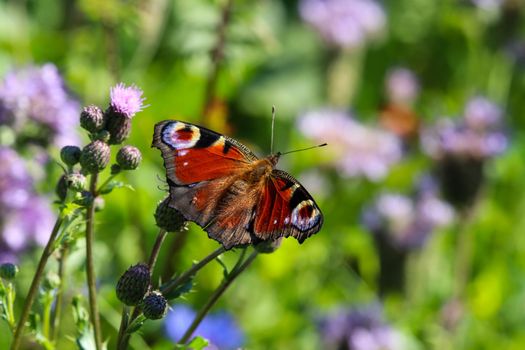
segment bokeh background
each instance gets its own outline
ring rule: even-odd
[[[525,98],[525,4],[519,0],[298,0],[149,0],[45,0],[1,0],[0,5],[0,259],[19,263],[21,272],[17,282],[19,307],[56,214],[53,190],[60,174],[59,147],[67,143],[84,144],[88,139],[78,126],[80,107],[89,104],[107,105],[110,87],[121,81],[142,88],[148,106],[133,119],[133,131],[127,143],[140,148],[144,158],[139,170],[119,175],[136,190],[119,189],[107,196],[105,209],[96,215],[96,263],[104,336],[114,343],[122,309],[113,291],[118,277],[129,265],[146,260],[158,231],[153,216],[157,204],[166,194],[161,154],[150,148],[154,123],[172,117],[200,124],[238,139],[262,157],[270,153],[271,105],[277,106],[274,150],[285,151],[327,142],[329,146],[284,156],[278,166],[296,176],[315,198],[326,219],[321,231],[301,245],[288,238],[274,254],[263,255],[237,280],[208,317],[199,332],[221,349],[520,349],[525,345],[525,182],[523,105]],[[130,344],[137,349],[171,349],[182,327],[222,280],[222,266],[212,263],[198,275],[194,291],[173,304],[173,310],[163,321],[148,322]],[[169,235],[161,253],[155,278],[167,279],[218,247],[196,224],[186,232]],[[84,252],[81,241],[69,257],[66,302],[78,293],[84,293]],[[66,321],[57,349],[73,349],[74,323]],[[7,348],[10,338],[5,322],[0,323],[0,348]],[[227,252],[223,260],[233,262],[239,252]],[[64,318],[72,320],[71,307],[66,307]]]

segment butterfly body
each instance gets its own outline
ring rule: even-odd
[[[155,127],[153,145],[161,150],[167,173],[167,179],[170,189],[170,206],[180,211],[186,219],[197,223],[206,231],[210,237],[220,242],[226,249],[291,236],[302,242],[311,235],[319,231],[323,220],[320,210],[304,187],[288,173],[275,168],[280,157],[279,153],[259,159],[245,146],[235,140],[199,126],[185,122],[168,120],[158,123]]]

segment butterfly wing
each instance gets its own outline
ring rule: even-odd
[[[253,197],[256,191],[252,186],[249,190],[243,181],[238,178],[249,169],[251,164],[258,159],[248,148],[235,140],[219,134],[203,127],[179,121],[171,121],[167,120],[156,124],[154,133],[153,146],[161,150],[166,170],[167,179],[170,189],[170,205],[181,212],[187,220],[194,221],[206,230],[210,237],[219,241],[228,249],[233,246],[251,243],[250,235],[244,228],[251,215]],[[252,195],[247,195],[248,189]]]
[[[289,174],[280,170],[273,170],[266,183],[257,205],[255,212],[252,230],[254,235],[261,240],[274,240],[280,237],[286,237],[291,236],[297,239],[301,243],[307,238],[319,231],[323,223],[323,216],[319,208],[312,197],[302,185],[294,178]]]

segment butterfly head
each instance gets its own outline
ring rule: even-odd
[[[281,152],[277,152],[276,154],[273,154],[268,157],[269,162],[271,163],[274,168],[277,164],[281,156]]]

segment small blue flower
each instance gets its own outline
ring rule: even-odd
[[[132,118],[134,115],[142,110],[144,106],[143,107],[144,98],[142,97],[143,91],[134,85],[127,87],[122,83],[120,83],[111,89],[110,94],[110,105],[114,111],[128,118]]]
[[[219,349],[223,350],[236,349],[244,343],[244,334],[233,317],[228,313],[224,311],[210,314],[203,320],[192,336],[200,336],[206,338],[210,343],[207,349]],[[178,304],[173,306],[166,318],[165,325],[165,329],[168,336],[172,341],[176,342],[180,340],[195,317],[196,313],[193,309],[185,305]]]

